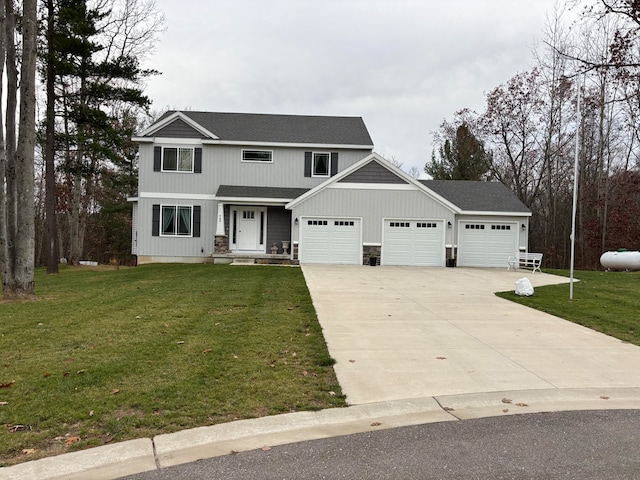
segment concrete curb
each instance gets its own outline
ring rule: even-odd
[[[297,442],[413,425],[517,414],[580,410],[640,409],[640,388],[589,388],[585,389],[557,389],[495,392],[431,397],[366,404],[314,412],[301,412],[239,421],[160,435],[152,439],[138,439],[38,460],[0,469],[0,480],[97,480],[110,479],[232,453]]]

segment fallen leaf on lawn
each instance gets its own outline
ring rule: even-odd
[[[152,413],[153,415],[158,416],[160,415],[160,411],[158,410],[154,410]]]
[[[0,384],[0,388],[8,388],[12,386],[15,382],[15,380],[13,380],[11,381],[6,383]]]
[[[262,449],[263,451],[267,451],[271,450],[272,447],[268,446],[263,446]]]
[[[301,374],[306,377],[307,376],[310,374],[306,371],[302,371],[302,372]]]
[[[14,433],[22,431],[28,431],[32,429],[30,425],[23,425],[19,424],[19,425],[8,426],[10,427],[8,429],[10,433]]]
[[[68,377],[70,374],[70,372],[68,371],[63,373],[63,377]]]
[[[203,350],[203,353],[209,353],[213,350],[210,348]]]
[[[167,329],[169,326],[169,324],[168,323],[164,323],[164,325]]]
[[[77,374],[82,374],[86,372],[84,371],[86,370],[82,369],[78,371],[77,370]]]
[[[115,388],[111,390],[111,394],[116,394],[120,392],[120,390],[116,388]]]
[[[331,391],[330,391],[327,393],[331,396],[335,396],[336,394],[335,392]]]
[[[507,404],[512,403],[512,400],[508,398],[503,398],[502,401],[502,403],[506,403]]]
[[[599,397],[601,398],[599,399],[608,400],[610,397],[603,395]]]
[[[297,353],[295,352],[293,352],[291,356],[293,357],[297,357]]]
[[[137,319],[141,319],[142,317],[140,315],[136,315],[135,319],[136,318]]]
[[[71,358],[68,358],[64,360],[64,363],[69,364],[75,362],[75,359]]]
[[[35,449],[23,449],[22,452],[23,454],[28,455],[33,455],[31,454],[35,453]]]
[[[52,375],[48,372],[45,372],[43,376],[46,378],[50,377]]]
[[[4,401],[1,401],[0,404],[0,406],[8,405],[8,402]]]
[[[454,408],[448,407],[443,407],[443,410],[447,412],[454,411]]]
[[[65,440],[65,444],[68,446],[70,446],[81,441],[81,438],[78,436],[71,436],[73,437],[69,437]]]
[[[520,402],[515,404],[517,406],[524,407],[528,406],[528,404],[523,402]]]
[[[240,358],[236,355],[233,355],[234,360],[235,359],[236,359]]]
[[[310,333],[306,333],[305,336],[307,337],[312,335]]]
[[[379,426],[382,424],[379,422],[375,422],[371,423],[371,426]]]
[[[92,409],[89,413],[89,416],[92,417],[94,416],[94,412]]]
[[[509,411],[509,409],[506,408],[501,411],[504,413],[510,412]]]
[[[218,326],[222,323],[218,322],[213,325]]]
[[[179,345],[186,343],[183,341],[177,341],[176,343]]]

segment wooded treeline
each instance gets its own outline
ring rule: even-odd
[[[571,10],[560,7],[550,14],[543,38],[533,52],[533,68],[516,75],[487,93],[485,111],[459,110],[451,119],[443,121],[435,136],[437,148],[424,170],[437,178],[462,178],[478,180],[499,180],[509,187],[533,213],[530,225],[529,250],[545,253],[545,266],[565,268],[569,266],[576,131],[578,135],[579,168],[578,173],[579,195],[576,226],[576,268],[599,269],[599,257],[603,252],[623,248],[637,250],[640,246],[640,4],[630,0],[602,1],[567,3]],[[469,146],[475,141],[482,148],[469,154]],[[576,102],[580,96],[580,113]],[[471,172],[461,177],[460,171]]]
[[[2,80],[0,121],[0,265],[4,298],[29,298],[34,296],[33,266],[46,264],[48,273],[57,273],[60,258],[74,264],[82,259],[122,263],[130,262],[131,208],[126,198],[135,195],[137,186],[137,149],[130,139],[145,120],[150,102],[143,92],[145,78],[157,72],[140,67],[140,61],[152,51],[157,35],[164,27],[164,19],[153,0],[0,0],[0,57]]]

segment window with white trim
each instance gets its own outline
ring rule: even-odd
[[[193,210],[192,206],[179,206],[161,205],[161,236],[192,236],[193,214]]]
[[[242,162],[250,162],[273,163],[273,152],[266,150],[242,150]]]
[[[330,177],[330,153],[318,153],[314,152],[312,160],[312,177]]]
[[[162,147],[162,171],[169,172],[185,172],[192,173],[194,170],[194,148],[174,147]]]

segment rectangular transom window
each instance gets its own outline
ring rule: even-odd
[[[354,222],[352,221],[334,221],[334,226],[354,226]]]
[[[389,226],[393,228],[406,228],[410,227],[410,223],[408,222],[390,222]]]
[[[423,222],[419,222],[416,224],[417,228],[437,228],[437,224],[436,223],[432,223],[426,222],[428,223]]]
[[[161,208],[161,236],[192,236],[192,226],[193,208],[190,206],[173,206],[163,205]]]
[[[491,228],[493,230],[510,230],[511,225],[492,225]]]
[[[483,224],[466,224],[465,227],[465,229],[470,229],[483,230],[485,229],[485,225]]]
[[[313,177],[329,177],[330,171],[330,153],[313,153],[312,172]]]
[[[193,173],[194,157],[194,148],[170,147],[163,147],[162,156],[162,171],[185,172]]]
[[[273,152],[265,150],[242,150],[242,162],[262,162],[271,163],[273,160]]]
[[[327,221],[325,220],[308,220],[308,225],[325,226],[327,226]]]

